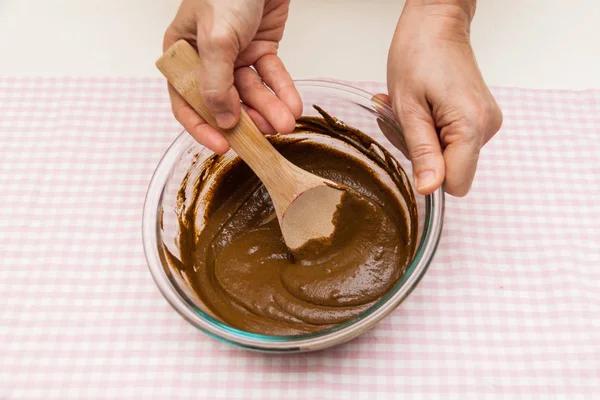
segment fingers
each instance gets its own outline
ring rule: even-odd
[[[279,57],[273,54],[262,56],[255,64],[256,70],[262,79],[275,93],[280,100],[289,108],[295,119],[301,116],[303,109],[302,101],[291,77]]]
[[[425,100],[419,101],[411,98],[407,98],[396,102],[394,106],[404,133],[407,147],[413,167],[413,173],[416,184],[417,191],[424,195],[429,194],[436,190],[444,181],[445,173],[445,164],[438,136],[434,124],[429,106]]]
[[[229,149],[229,145],[226,139],[218,132],[207,124],[187,103],[175,90],[170,84],[168,87],[174,116],[184,128],[196,141],[218,154],[223,154]],[[237,112],[234,104],[233,109],[234,119],[239,117],[239,97],[236,92],[233,94],[226,84],[218,86],[215,90],[210,84],[211,80],[211,73],[202,73],[203,78],[203,91],[212,91],[212,95],[204,96],[207,101],[207,105],[212,106],[213,110],[219,110],[219,107],[214,107],[215,99],[225,98],[225,103],[234,103],[237,97]],[[172,24],[165,33],[163,40],[163,50],[165,51],[178,40],[183,38],[193,43],[196,38],[192,33],[193,29],[178,29],[178,24]],[[222,73],[226,74],[227,62],[222,60],[216,74]],[[232,122],[226,119],[225,121],[221,118],[223,125],[235,124],[236,120]],[[233,71],[230,72],[230,81],[233,82]],[[203,65],[203,69],[206,70],[206,61]],[[183,21],[187,23],[194,23],[191,21]],[[224,96],[218,93],[225,92]]]
[[[410,159],[407,146],[402,132],[399,132],[387,123],[380,118],[378,118],[377,123],[381,131],[392,144],[401,151],[404,156],[408,159]],[[382,104],[389,106],[391,106],[390,100],[388,95],[380,93],[373,96],[372,101],[374,106],[378,111],[382,112]]]
[[[445,125],[440,131],[441,142],[445,144],[444,155],[446,170],[446,176],[444,186],[447,193],[459,197],[465,196],[469,191],[474,180],[481,148],[498,132],[502,123],[502,113],[494,99],[488,91],[489,96],[469,99],[467,95],[462,97],[463,101],[453,107],[458,111],[453,114],[461,115]]]
[[[444,187],[446,192],[454,196],[461,197],[465,196],[469,191],[475,176],[479,156],[480,146],[475,139],[467,142],[454,142],[447,145],[444,152],[444,156],[446,171]],[[465,135],[467,138],[469,135]]]
[[[218,154],[223,154],[229,149],[229,145],[226,139],[218,132],[209,126],[188,104],[175,90],[170,84],[169,87],[169,94],[171,98],[172,110],[175,117],[184,128],[196,141]]]
[[[500,129],[502,125],[503,121],[503,115],[502,111],[494,98],[488,90],[490,101],[489,105],[487,110],[489,115],[487,127],[483,142],[483,145],[487,144],[492,138]]]
[[[251,108],[244,104],[242,104],[242,107],[253,121],[259,129],[263,134],[276,134],[277,132],[269,122],[259,113],[254,109]]]
[[[257,111],[278,132],[283,133],[291,133],[295,127],[295,117],[286,104],[276,96],[266,87],[261,78],[251,67],[243,67],[235,70],[235,83],[239,90],[240,96],[243,102]]]
[[[197,42],[200,61],[201,79],[199,83],[201,93],[209,109],[214,116],[220,128],[225,129],[232,128],[239,120],[241,107],[239,95],[234,85],[234,63],[238,52],[235,41],[235,35],[226,31],[208,34],[199,25]]]

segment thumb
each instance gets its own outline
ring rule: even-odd
[[[228,34],[204,36],[199,28],[197,42],[199,55],[201,60],[200,67],[201,76],[200,87],[203,98],[220,128],[225,129],[232,128],[238,122],[241,111],[240,96],[234,85],[234,63],[237,56],[236,40]]]
[[[399,109],[397,113],[403,130],[408,151],[413,167],[413,173],[416,184],[417,191],[421,194],[425,195],[433,192],[441,185],[444,180],[445,172],[445,166],[440,144],[439,140],[431,114],[429,107],[423,99],[423,104],[415,100],[409,100],[399,104]]]

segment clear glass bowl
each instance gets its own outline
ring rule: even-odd
[[[415,193],[418,207],[418,245],[413,259],[403,276],[392,289],[373,306],[357,318],[348,321],[333,328],[315,333],[295,336],[272,336],[249,333],[224,324],[207,313],[202,303],[179,274],[173,272],[162,245],[166,244],[170,252],[176,256],[179,254],[175,244],[177,232],[177,218],[175,212],[177,204],[177,194],[186,173],[195,159],[201,162],[213,153],[196,142],[185,132],[181,133],[167,151],[157,167],[148,189],[143,214],[143,236],[144,248],[150,271],[160,291],[176,311],[191,324],[212,337],[248,349],[271,352],[297,352],[318,350],[343,343],[363,333],[395,309],[413,290],[424,275],[434,256],[441,235],[444,211],[444,194],[442,188],[427,196],[420,196],[414,189],[411,164],[392,143],[405,143],[401,130],[388,106],[373,98],[372,94],[347,85],[326,81],[296,81],[296,85],[304,103],[304,115],[319,116],[311,105],[317,104],[333,116],[369,135],[391,152],[405,170]]]

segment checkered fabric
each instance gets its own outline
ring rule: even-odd
[[[343,346],[316,353],[293,355],[268,355],[243,351],[205,336],[179,317],[156,289],[145,262],[141,237],[141,210],[150,177],[162,154],[181,128],[172,117],[163,79],[0,79],[0,399],[286,399],[491,398],[600,398],[600,91],[540,91],[509,88],[493,88],[506,118],[501,132],[483,149],[476,181],[469,196],[460,200],[448,196],[444,232],[436,259],[418,288],[396,311],[363,336]],[[371,92],[384,91],[382,83],[353,83]]]

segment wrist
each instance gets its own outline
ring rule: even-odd
[[[475,10],[475,0],[406,0],[403,14],[404,20],[419,20],[421,26],[426,25],[430,36],[436,37],[455,42],[466,43],[470,43],[470,26]]]
[[[474,16],[476,7],[476,0],[406,0],[405,7],[416,8],[421,8],[439,15],[440,13],[449,14],[454,17],[467,19],[470,24]]]

